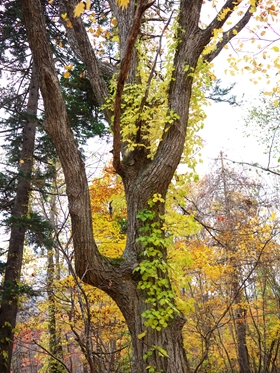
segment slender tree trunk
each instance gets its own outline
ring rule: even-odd
[[[16,319],[18,308],[18,289],[20,278],[22,262],[25,235],[27,228],[26,223],[23,218],[27,218],[29,200],[31,177],[36,127],[36,118],[38,103],[38,83],[35,68],[33,68],[30,84],[29,96],[26,113],[26,121],[24,125],[21,158],[19,170],[19,176],[14,207],[12,212],[11,221],[11,229],[7,261],[4,279],[0,313],[0,371],[3,373],[10,373],[14,330],[16,323]]]
[[[232,276],[231,287],[231,295],[235,301],[233,303],[235,307],[233,311],[235,324],[237,345],[237,353],[239,369],[239,373],[251,373],[249,355],[246,343],[246,334],[247,330],[246,317],[246,311],[241,305],[242,300],[243,296],[243,291],[240,287],[241,278],[240,271],[238,268],[237,249],[237,243],[229,239],[227,243],[227,248],[230,253],[230,263],[234,269]],[[230,203],[229,192],[227,182],[227,178],[225,174],[223,159],[223,154],[221,151],[222,183],[223,181],[224,197],[228,232],[230,233],[234,222],[232,222],[230,208],[231,208]]]
[[[246,341],[246,332],[247,328],[246,319],[246,310],[242,309],[242,307],[238,307],[238,309],[234,312],[236,320],[235,322],[236,324],[236,335],[237,343],[238,355],[238,359],[239,369],[240,373],[250,373],[251,371],[250,367],[249,356]]]
[[[48,261],[47,266],[47,284],[48,306],[48,319],[49,341],[49,348],[50,352],[53,356],[57,356],[58,352],[57,330],[56,323],[56,316],[55,297],[53,292],[54,270],[53,250],[51,247],[47,252],[47,257]],[[60,364],[54,359],[51,356],[49,359],[49,373],[56,373],[60,372]]]
[[[57,254],[54,247],[47,249],[47,284],[48,306],[48,319],[49,341],[49,349],[51,354],[61,360],[63,360],[63,352],[62,348],[60,332],[57,327],[56,318],[56,303],[57,301],[54,292],[54,279],[58,280],[60,276],[59,273],[59,261],[57,257],[55,261],[55,256]],[[62,373],[66,371],[58,361],[51,357],[50,356],[49,367],[49,373]],[[50,205],[50,221],[54,224],[56,224],[56,199],[55,194],[51,197]],[[56,184],[56,180],[54,179],[53,183]]]

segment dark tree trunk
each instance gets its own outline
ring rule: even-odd
[[[246,325],[246,311],[243,309],[239,308],[239,310],[235,312],[236,317],[237,315],[236,326],[236,333],[237,341],[238,353],[238,357],[239,369],[240,373],[250,373],[251,371],[250,367],[249,356],[246,341],[247,326]]]
[[[33,69],[30,84],[28,104],[27,103],[26,117],[23,132],[23,137],[21,159],[16,196],[11,218],[11,229],[7,260],[3,285],[0,314],[0,371],[4,373],[9,373],[11,364],[13,342],[14,330],[16,323],[16,319],[18,308],[18,289],[20,278],[22,262],[25,235],[27,227],[23,219],[27,216],[29,200],[31,176],[33,163],[33,156],[36,126],[36,118],[38,102],[38,81],[34,67]]]

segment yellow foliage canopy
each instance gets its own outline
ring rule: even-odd
[[[90,0],[86,0],[86,4],[85,5],[83,1],[80,1],[76,6],[74,12],[74,16],[77,17],[78,17],[83,13],[85,9],[88,10],[90,9],[91,2]],[[117,0],[117,3],[122,9],[127,8],[128,4],[129,4],[129,0]]]
[[[106,168],[99,179],[95,179],[90,189],[91,195],[91,201],[93,225],[95,237],[100,252],[104,255],[115,258],[120,257],[124,249],[126,238],[125,234],[126,214],[126,206],[124,196],[123,186],[118,176],[113,172],[113,168]]]

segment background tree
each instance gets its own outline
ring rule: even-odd
[[[255,328],[265,324],[265,328],[271,329],[267,323],[269,317],[266,310],[270,301],[263,295],[270,291],[264,272],[264,268],[273,274],[279,263],[278,228],[279,224],[274,205],[274,200],[260,183],[249,179],[247,176],[225,166],[223,158],[216,161],[216,166],[214,171],[188,190],[187,209],[182,210],[188,214],[192,212],[203,228],[196,237],[189,238],[186,243],[193,261],[186,273],[191,276],[185,294],[193,299],[194,305],[190,322],[186,332],[199,336],[201,342],[197,344],[191,340],[194,356],[198,357],[196,371],[211,369],[242,372],[271,371],[275,370],[275,342],[266,341],[268,348],[260,347],[258,355],[263,357],[256,363],[255,354],[257,349],[255,342],[264,338],[260,330],[259,338],[255,337]],[[270,321],[275,327],[277,316],[277,296],[272,296],[271,300],[276,306]],[[256,322],[255,313],[263,315],[263,320]],[[262,312],[258,311],[258,301],[262,304]],[[267,365],[266,358],[270,361]],[[269,261],[274,263],[270,266]]]
[[[277,93],[261,92],[259,98],[259,106],[254,105],[248,109],[247,114],[245,117],[245,133],[248,138],[252,136],[257,139],[258,143],[266,157],[266,164],[262,164],[254,163],[252,166],[260,170],[269,172],[273,175],[279,176],[279,166],[278,168],[279,158],[278,156],[279,152],[279,97]]]
[[[63,180],[58,172],[48,201],[37,193],[33,207],[44,212],[44,218],[53,225],[53,237],[52,246],[47,249],[46,274],[42,270],[37,273],[35,267],[32,275],[32,279],[41,295],[32,305],[33,312],[29,315],[24,305],[19,316],[18,333],[15,344],[16,352],[16,363],[13,358],[12,368],[26,364],[35,367],[34,351],[36,350],[40,368],[52,371],[91,372],[97,371],[104,372],[110,370],[116,372],[130,371],[131,360],[130,349],[130,342],[125,322],[116,304],[101,290],[82,284],[80,279],[75,275],[72,262],[72,249],[70,231],[67,220],[67,210],[62,192],[63,188]],[[96,227],[96,238],[101,251],[108,249],[111,256],[116,257],[122,252],[125,242],[124,228],[125,224],[125,207],[122,185],[110,168],[107,168],[102,177],[97,179],[92,190],[92,200],[93,220]],[[108,200],[112,202],[114,211],[111,217],[108,210]],[[20,356],[20,348],[23,344],[25,346]],[[25,351],[32,350],[30,358]],[[106,244],[114,238],[110,247]],[[34,357],[34,366],[30,360]]]
[[[1,296],[1,303],[0,322],[1,330],[0,347],[1,351],[0,358],[0,365],[4,370],[10,371],[12,348],[12,342],[16,320],[20,283],[21,268],[25,235],[27,229],[30,224],[27,217],[29,201],[31,180],[31,175],[33,163],[33,155],[35,139],[37,109],[38,105],[38,92],[39,88],[35,69],[33,69],[30,84],[29,95],[25,117],[21,119],[26,123],[23,126],[22,150],[19,162],[19,178],[16,190],[15,200],[10,219],[11,231],[9,243],[8,253],[3,284],[3,290]]]

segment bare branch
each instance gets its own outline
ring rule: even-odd
[[[64,362],[55,356],[48,350],[40,344],[34,340],[33,339],[33,343],[39,347],[55,360],[63,366],[67,371],[67,372],[71,373],[71,372],[68,368],[64,363]]]
[[[263,171],[265,171],[271,173],[275,175],[280,176],[280,169],[279,171],[275,171],[272,169],[268,167],[264,167],[260,165],[257,163],[241,162],[234,161],[230,159],[225,159],[233,163],[239,164],[241,165],[245,165],[259,169]]]

